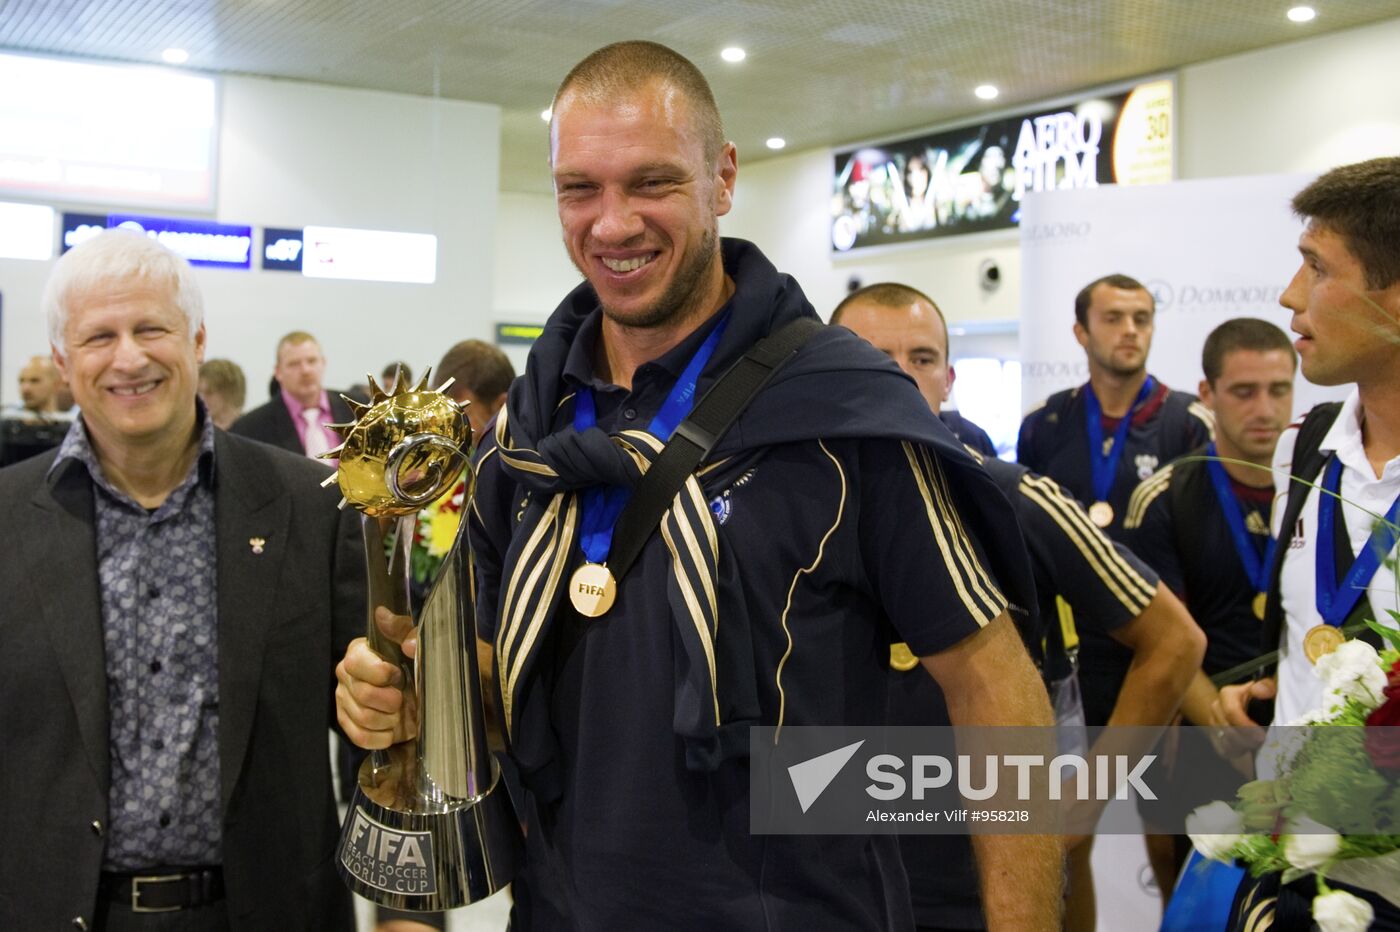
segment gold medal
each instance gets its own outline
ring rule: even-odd
[[[906,642],[900,642],[891,645],[890,652],[890,667],[898,671],[906,672],[915,668],[919,663],[919,658],[913,654]]]
[[[1090,505],[1088,513],[1090,519],[1098,528],[1106,528],[1112,523],[1114,516],[1114,512],[1112,507],[1109,503],[1102,501],[1097,501]]]
[[[1252,604],[1253,611],[1257,618],[1262,621],[1265,616],[1267,601],[1267,593],[1261,592],[1254,597]]]
[[[1313,627],[1306,632],[1303,642],[1303,650],[1306,657],[1311,663],[1316,664],[1320,658],[1336,650],[1345,640],[1339,628],[1328,624],[1320,624]]]
[[[585,617],[594,618],[600,617],[608,612],[613,605],[616,595],[616,582],[612,574],[604,564],[592,563],[584,563],[572,574],[569,584],[569,595],[571,603],[578,612]]]

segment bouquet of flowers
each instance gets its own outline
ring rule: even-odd
[[[1289,725],[1314,727],[1285,729],[1291,733],[1264,749],[1277,755],[1280,776],[1241,786],[1234,804],[1218,801],[1198,809],[1186,820],[1187,833],[1203,858],[1242,862],[1255,877],[1281,871],[1284,884],[1313,872],[1319,891],[1312,904],[1313,918],[1324,932],[1349,932],[1366,928],[1375,915],[1371,905],[1359,897],[1328,887],[1327,878],[1371,890],[1400,907],[1400,834],[1343,834],[1330,826],[1356,824],[1360,812],[1382,827],[1400,825],[1400,727],[1400,674],[1400,632],[1371,623],[1388,645],[1380,652],[1365,642],[1351,640],[1317,660],[1314,672],[1327,686],[1321,707]]]
[[[461,520],[465,494],[465,481],[461,481],[441,497],[423,508],[418,515],[410,555],[410,568],[413,584],[425,589],[430,586],[457,536]]]

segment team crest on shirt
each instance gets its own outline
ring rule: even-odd
[[[1140,454],[1135,457],[1135,462],[1137,473],[1139,480],[1144,480],[1148,478],[1157,470],[1158,464],[1158,457],[1150,454]]]
[[[756,467],[747,470],[738,477],[731,486],[724,490],[710,501],[709,506],[713,516],[718,524],[724,525],[731,515],[733,506],[732,493],[750,482],[756,471]]]
[[[726,524],[732,511],[732,502],[730,489],[725,491],[711,500],[709,507],[716,521],[721,525]]]

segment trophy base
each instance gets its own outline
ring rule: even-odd
[[[337,869],[350,890],[377,904],[399,910],[425,912],[457,908],[485,899],[506,886],[514,875],[520,856],[520,830],[494,761],[491,788],[474,800],[407,798],[404,792],[414,758],[413,741],[390,749],[390,765],[375,774],[372,757],[363,763],[337,849]],[[394,807],[375,801],[376,797]]]

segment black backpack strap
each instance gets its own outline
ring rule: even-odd
[[[1270,568],[1267,600],[1263,630],[1263,646],[1269,650],[1277,649],[1283,625],[1283,616],[1279,583],[1283,564],[1288,551],[1293,531],[1311,489],[1310,485],[1320,473],[1328,457],[1320,449],[1322,440],[1330,429],[1342,407],[1340,401],[1316,405],[1308,412],[1300,426],[1292,457],[1289,483],[1282,520],[1279,525],[1279,539]]]
[[[817,318],[802,318],[791,322],[758,342],[709,389],[678,427],[664,449],[636,486],[617,523],[608,566],[615,579],[622,579],[685,481],[751,401],[783,365],[824,326]]]

